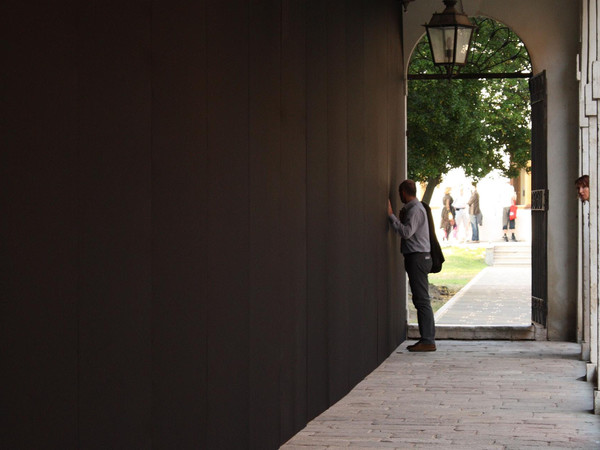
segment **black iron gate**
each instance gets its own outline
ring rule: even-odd
[[[532,167],[532,181],[531,204],[532,226],[532,320],[546,327],[547,309],[547,233],[548,190],[547,185],[548,180],[547,171],[547,109],[546,76],[545,71],[530,78],[529,86],[531,95],[532,141],[531,155]]]

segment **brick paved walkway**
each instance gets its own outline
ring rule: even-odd
[[[431,353],[410,353],[405,350],[410,341],[402,344],[384,363],[357,386],[349,395],[311,422],[282,448],[288,450],[311,448],[326,449],[350,447],[375,448],[446,448],[479,449],[567,448],[600,449],[600,416],[592,414],[593,385],[580,379],[586,373],[585,363],[579,360],[580,345],[571,343],[524,341],[438,341],[438,351]]]

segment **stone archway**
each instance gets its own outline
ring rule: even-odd
[[[531,121],[528,79],[531,75],[531,64],[525,44],[510,28],[490,18],[477,17],[472,20],[477,27],[467,65],[448,72],[445,67],[434,67],[426,35],[413,50],[409,68],[407,115],[408,129],[408,177],[423,182],[422,199],[435,210],[436,228],[447,255],[445,271],[430,278],[432,302],[440,334],[450,338],[464,336],[463,327],[491,327],[498,338],[533,338],[531,295],[531,226],[530,203],[521,201],[531,196],[521,194],[515,179],[530,178],[531,146]],[[485,226],[478,230],[470,223],[468,202],[472,195],[479,195]],[[520,206],[519,218],[503,234],[512,237],[502,240],[502,226],[513,198]],[[448,214],[440,201],[442,194],[453,203],[450,208],[456,222],[452,227],[445,218]],[[545,236],[536,236],[536,243],[543,241],[545,250]],[[469,332],[469,338],[480,338],[482,334]],[[414,312],[409,302],[410,317],[414,323]],[[503,280],[512,280],[510,289]],[[472,194],[475,185],[479,193]]]
[[[578,49],[578,31],[579,11],[550,7],[545,1],[535,0],[525,3],[514,0],[502,1],[487,0],[463,0],[465,12],[473,16],[487,16],[506,24],[520,36],[530,52],[534,74],[546,69],[548,77],[548,170],[549,174],[548,247],[548,338],[554,340],[575,340],[577,320],[576,316],[577,280],[576,260],[577,256],[577,231],[569,217],[569,211],[576,211],[576,200],[571,192],[571,184],[577,172],[577,141],[578,89],[574,63]],[[421,24],[426,23],[433,12],[441,8],[440,2],[432,0],[422,0],[410,4],[403,17],[404,43],[404,57],[407,64],[413,49],[424,31]],[[556,28],[564,30],[559,36],[554,32]],[[574,264],[564,264],[570,260]]]

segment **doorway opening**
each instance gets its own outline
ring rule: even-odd
[[[408,177],[420,184],[419,198],[428,203],[432,209],[435,225],[446,259],[442,272],[430,275],[430,289],[437,325],[470,326],[532,326],[532,98],[530,94],[531,61],[524,43],[510,28],[489,18],[478,17],[473,19],[478,28],[473,38],[468,64],[450,78],[444,70],[433,65],[426,34],[416,46],[409,63],[407,111]],[[409,292],[408,310],[409,324],[417,323]],[[533,169],[543,171],[535,164]]]

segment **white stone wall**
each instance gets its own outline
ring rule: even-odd
[[[600,98],[600,65],[598,53],[600,46],[598,16],[600,12],[599,0],[581,0],[581,46],[579,58],[579,104],[580,152],[579,175],[590,174],[590,203],[579,206],[580,273],[579,306],[579,336],[582,343],[582,356],[590,362],[588,366],[588,378],[597,384],[597,371],[599,356],[599,323],[600,319],[598,305],[599,294],[598,289],[598,263],[599,259],[598,238],[600,225],[598,218],[599,207],[598,158],[599,149],[598,134],[598,102]],[[600,411],[600,402],[596,389],[595,402],[596,414]]]

